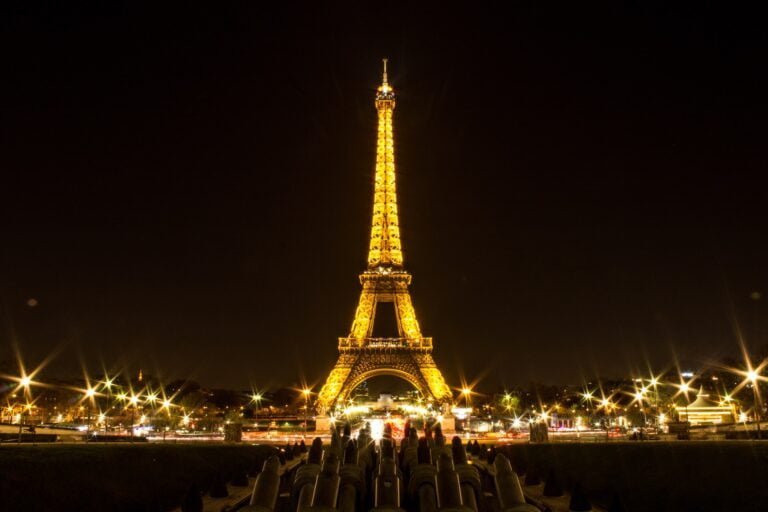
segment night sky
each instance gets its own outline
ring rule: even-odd
[[[373,98],[383,56],[390,58],[390,80],[396,91],[395,129],[401,223],[406,267],[414,276],[411,291],[424,334],[434,338],[436,359],[450,383],[481,377],[486,385],[578,382],[585,375],[612,376],[671,365],[674,356],[693,363],[739,352],[732,324],[737,320],[752,347],[768,342],[768,298],[750,299],[752,292],[768,293],[766,106],[768,45],[761,16],[725,5],[697,10],[575,2],[568,10],[464,11],[380,3],[370,12],[309,7],[271,13],[256,2],[208,4],[211,10],[177,6],[102,6],[86,12],[54,7],[30,9],[3,6],[0,90],[0,361],[11,362],[14,339],[30,366],[58,348],[62,352],[40,377],[73,373],[83,359],[90,370],[126,368],[169,377],[191,377],[209,386],[278,386],[304,378],[319,385],[335,363],[337,338],[348,334],[360,288],[356,277],[365,266],[371,211],[376,115]]]

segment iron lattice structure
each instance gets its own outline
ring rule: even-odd
[[[375,100],[378,119],[373,210],[367,268],[360,276],[362,291],[349,335],[339,339],[339,358],[318,396],[317,407],[320,412],[328,411],[335,403],[345,400],[356,387],[369,378],[380,375],[393,375],[408,381],[427,399],[442,402],[452,400],[452,393],[432,358],[432,340],[422,336],[409,291],[411,275],[403,269],[403,256],[400,237],[397,202],[393,128],[393,113],[395,105],[395,94],[388,82],[385,58],[382,85],[378,88]],[[399,337],[385,338],[372,337],[377,305],[386,302],[393,303]]]

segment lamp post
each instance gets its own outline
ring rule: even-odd
[[[471,416],[472,410],[470,402],[471,389],[465,386],[462,390],[462,394],[465,398],[465,405],[467,409],[467,436],[471,438]]]
[[[25,375],[20,378],[19,382],[19,386],[23,391],[25,397],[28,398],[29,396],[29,391],[31,383],[31,378]],[[22,440],[23,421],[24,413],[24,407],[22,406],[19,416],[18,444],[20,444]]]
[[[122,391],[120,391],[116,396],[117,401],[119,401],[122,405],[123,406],[122,410],[122,414],[124,414],[127,407],[126,402],[128,398],[126,393]],[[124,422],[121,421],[121,426],[124,427]]]
[[[302,391],[305,401],[304,409],[303,432],[303,437],[306,438],[307,432],[308,411],[308,407],[309,397],[311,393],[311,389],[305,387]]]
[[[155,422],[157,415],[157,403],[159,399],[158,392],[148,390],[144,399],[144,403],[149,405],[150,411],[149,409],[150,414],[148,415],[143,414],[142,417],[146,416],[146,420],[149,426],[152,426]],[[142,419],[142,426],[144,422]]]
[[[644,404],[644,391],[640,391],[635,393],[634,397],[637,402],[642,414],[643,420],[643,425],[640,431],[640,440],[644,439],[643,438],[643,434],[647,423],[647,418],[645,409]]]
[[[679,386],[679,390],[678,394],[684,394],[684,398],[685,423],[684,439],[689,441],[690,437],[690,431],[691,423],[689,415],[688,407],[690,403],[690,399],[688,393],[691,390],[689,382],[693,382],[691,381],[687,382],[683,381],[681,376],[681,383]],[[678,434],[678,439],[681,439],[680,434]],[[678,416],[679,418],[679,411]]]
[[[166,434],[170,427],[173,423],[171,415],[171,408],[173,405],[170,399],[164,398],[162,403],[161,412],[164,408],[167,414],[168,420],[168,424],[163,430],[163,442],[165,442]]]
[[[19,424],[18,439],[18,443],[21,443],[22,439],[23,429],[23,420],[25,411],[29,411],[32,406],[28,403],[25,405],[21,405],[19,416]]]
[[[255,403],[254,416],[258,425],[258,416],[261,404],[262,398],[263,398],[261,394],[259,393],[253,393],[251,397],[251,402]]]
[[[761,431],[760,422],[761,418],[760,411],[759,396],[757,386],[759,376],[756,370],[749,370],[747,373],[747,379],[751,382],[753,394],[757,434],[758,441],[761,437]]]
[[[688,414],[688,405],[689,401],[688,397],[688,393],[690,390],[690,388],[688,384],[684,382],[680,386],[680,391],[685,395],[684,410],[685,408],[686,424],[687,422],[690,426],[690,420]]]
[[[613,405],[614,405],[610,399],[603,396],[599,402],[600,406],[603,410],[603,414],[607,416],[606,435],[606,441],[610,441],[610,433],[613,426],[614,421],[613,412]]]
[[[21,444],[22,440],[23,420],[23,415],[24,411],[23,406],[19,414],[19,421],[18,438],[17,443]]]
[[[658,385],[659,383],[657,376],[652,376],[649,382],[650,385],[653,389],[653,409],[656,414],[660,414]]]
[[[94,399],[95,393],[96,395],[95,389],[89,387],[85,393],[85,399],[87,403],[87,414],[86,437],[86,442],[88,442],[90,435],[91,413],[91,406]]]
[[[135,434],[135,428],[134,428],[136,408],[139,402],[139,397],[133,394],[130,398],[130,402],[132,406],[131,423],[131,433],[130,435],[132,440]]]
[[[112,394],[112,390],[115,380],[105,375],[105,379],[103,382],[103,389],[106,389],[106,399],[107,407],[103,414],[104,418],[103,420],[104,434],[107,435],[108,431],[108,418],[107,414],[111,408]]]
[[[724,404],[729,406],[731,413],[732,418],[736,419],[737,418],[735,410],[735,404],[733,403],[733,399],[731,395],[726,391],[724,395],[722,397],[721,404]]]

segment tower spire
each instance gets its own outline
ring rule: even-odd
[[[383,63],[383,76],[382,85],[384,86],[388,86],[387,67],[388,58],[384,58],[382,59]]]
[[[403,261],[401,246],[397,205],[393,128],[393,111],[395,107],[395,94],[388,82],[387,67],[388,59],[383,59],[383,77],[381,86],[377,89],[375,104],[378,117],[373,215],[367,267],[371,270],[380,267],[402,267]]]

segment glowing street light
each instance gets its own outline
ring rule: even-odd
[[[752,386],[753,396],[757,435],[757,439],[761,439],[761,424],[760,426],[761,416],[760,412],[761,407],[758,386],[758,381],[760,377],[759,372],[752,368],[751,367],[746,374],[747,379],[749,380]]]
[[[601,394],[602,398],[598,401],[599,408],[603,409],[604,414],[608,416],[608,427],[615,423],[615,414],[616,404],[612,401],[610,397],[605,397],[602,393],[601,389]],[[606,428],[606,435],[607,437],[610,431]]]
[[[643,417],[643,428],[647,425],[647,418],[646,414],[644,401],[646,400],[645,395],[648,389],[644,388],[643,389],[636,391],[633,396],[635,401],[638,403],[638,406],[641,410]]]
[[[262,394],[257,392],[253,392],[251,398],[251,403],[255,403],[255,409],[254,414],[257,419],[258,419],[259,410],[261,409],[261,402],[263,398]]]
[[[134,407],[131,408],[132,413],[131,414],[131,439],[135,434],[135,429],[134,425],[135,421],[135,416],[136,408],[139,403],[139,397],[133,393],[129,399],[130,404]]]
[[[676,386],[678,387],[678,391],[675,396],[683,394],[685,399],[684,406],[686,422],[689,423],[688,407],[690,400],[688,393],[691,392],[691,387],[690,383],[694,380],[687,381],[683,380],[683,376],[681,373],[680,380],[680,384]]]
[[[23,393],[25,397],[29,398],[30,388],[32,381],[31,377],[23,373],[21,377],[18,380],[19,384],[19,388],[23,389]],[[22,438],[24,410],[23,407],[19,415],[19,421],[18,442],[20,445]]]
[[[111,396],[112,390],[115,385],[114,382],[115,379],[108,376],[105,373],[104,380],[100,382],[102,389],[106,390],[108,394],[108,396]]]
[[[470,398],[472,393],[472,389],[466,386],[462,388],[461,393],[465,399],[465,403],[467,410],[467,435],[471,437],[471,415],[472,409],[470,403]]]
[[[85,390],[84,395],[87,406],[86,442],[88,443],[90,435],[91,415],[91,407],[93,402],[96,395],[96,391],[93,387],[89,387]]]
[[[653,392],[652,397],[652,402],[650,399],[649,401],[656,413],[659,413],[659,398],[658,387],[660,383],[659,378],[655,375],[651,374],[651,377],[648,381],[648,385],[643,388],[650,392],[651,388]]]
[[[308,404],[310,396],[312,392],[310,388],[305,388],[301,390],[305,400],[304,413],[304,437],[306,438],[307,433],[308,411]]]

